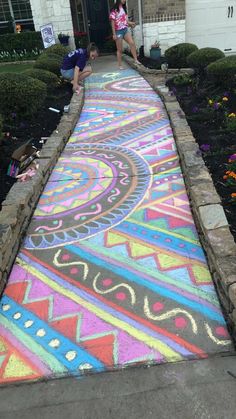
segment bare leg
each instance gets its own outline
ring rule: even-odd
[[[91,66],[86,66],[82,72],[79,72],[78,79],[78,84],[83,80],[88,77],[92,74],[92,70]]]
[[[124,37],[124,39],[128,44],[130,48],[132,54],[135,61],[136,62],[138,62],[137,57],[136,46],[130,33],[128,31]]]
[[[122,51],[123,39],[121,38],[119,38],[117,39],[116,40],[117,54],[118,66],[121,67],[122,67]]]

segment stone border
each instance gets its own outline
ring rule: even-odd
[[[220,198],[217,193],[211,177],[202,157],[197,143],[188,124],[184,114],[175,96],[170,96],[169,89],[165,86],[166,76],[171,72],[166,73],[159,70],[149,70],[141,66],[137,66],[130,57],[125,56],[124,58],[127,63],[141,74],[161,97],[166,108],[174,135],[186,186],[192,208],[193,213],[203,247],[206,253],[209,265],[213,278],[227,322],[233,337],[236,341],[236,244],[230,230]],[[171,73],[179,73],[179,70],[172,70]],[[183,73],[190,70],[182,69]]]
[[[0,212],[0,295],[4,289],[9,274],[23,239],[34,210],[43,189],[59,157],[74,129],[83,106],[84,100],[84,89],[81,89],[81,94],[74,93],[71,100],[69,113],[64,113],[57,127],[43,146],[39,157],[35,161],[40,165],[35,176],[27,182],[16,182],[12,187],[7,195],[6,199],[2,203],[2,209]]]

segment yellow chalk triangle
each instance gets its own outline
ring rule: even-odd
[[[4,372],[3,378],[24,377],[29,376],[36,373],[19,358],[15,355],[13,353],[10,357]]]
[[[210,273],[208,269],[207,268],[203,266],[195,265],[196,266],[192,266],[192,272],[193,272],[196,283],[200,283],[198,284],[205,283],[211,283],[212,281]]]
[[[135,258],[140,257],[144,257],[149,255],[153,255],[155,252],[153,249],[145,245],[143,245],[136,243],[131,243],[130,241],[131,255],[131,256]]]
[[[107,239],[106,242],[107,246],[114,246],[118,244],[122,244],[127,242],[127,238],[124,237],[110,231],[107,235]]]
[[[184,260],[165,254],[158,254],[157,257],[161,268],[166,269],[173,267],[179,267],[183,265],[186,265],[186,260]]]

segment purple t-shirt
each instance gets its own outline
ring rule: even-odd
[[[68,70],[73,68],[76,66],[78,66],[81,72],[84,68],[88,59],[87,49],[83,49],[81,48],[70,52],[65,56],[63,60],[62,67],[60,67],[64,70]]]

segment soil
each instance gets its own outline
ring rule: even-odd
[[[222,98],[227,94],[229,99],[227,103],[227,113],[236,112],[236,96],[235,92],[225,92],[224,87],[220,88],[215,91],[213,86],[209,86],[205,80],[200,80],[197,91],[190,87],[176,86],[170,80],[167,84],[176,96],[185,114],[190,127],[196,140],[199,145],[205,163],[212,177],[213,182],[222,202],[232,235],[236,242],[236,205],[232,202],[231,193],[236,192],[236,183],[234,187],[229,187],[226,183],[223,178],[227,169],[228,160],[230,155],[236,153],[235,132],[227,132],[222,127],[221,118],[209,118],[206,111],[209,98],[218,96]],[[209,150],[203,150],[206,144]]]
[[[173,78],[167,80],[167,85],[178,100],[196,140],[199,145],[205,163],[212,177],[213,182],[222,202],[232,235],[236,242],[236,202],[232,203],[231,194],[236,192],[236,186],[230,187],[227,185],[223,178],[227,169],[228,160],[230,155],[236,153],[236,149],[235,132],[227,132],[222,127],[222,119],[212,118],[209,113],[208,100],[212,98],[228,96],[227,109],[227,113],[236,113],[236,89],[226,92],[224,87],[212,85],[203,77],[192,76],[193,84],[188,86],[179,86],[173,83]],[[138,58],[147,68],[158,68],[160,63],[155,63],[147,57]],[[206,144],[209,150],[203,150]]]
[[[56,128],[60,121],[63,112],[64,106],[69,104],[72,96],[72,85],[65,83],[55,90],[50,92],[42,108],[33,119],[16,122],[13,118],[10,124],[3,125],[3,138],[0,142],[0,208],[1,210],[1,205],[12,186],[17,180],[7,175],[7,171],[13,151],[20,147],[22,145],[28,142],[35,146],[39,150],[41,149],[46,140]],[[60,114],[49,110],[50,107],[60,110]]]

